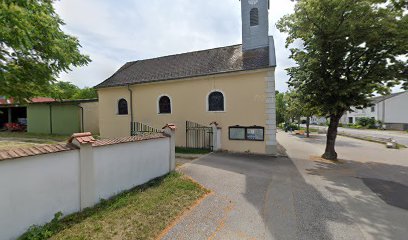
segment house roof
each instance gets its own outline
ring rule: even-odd
[[[76,104],[83,103],[94,102],[98,102],[98,99],[79,99],[77,100],[55,100],[51,101],[35,102],[29,103],[32,104]]]
[[[404,93],[407,93],[408,91],[402,91],[404,92],[393,93],[389,95],[385,96],[381,96],[373,97],[371,100],[372,104],[376,104],[391,98],[395,97]]]
[[[52,98],[42,97],[36,97],[38,98],[33,98],[29,101],[32,103],[36,103],[51,102],[56,101]],[[15,102],[14,98],[10,98],[0,97],[0,105],[14,105],[19,103]]]
[[[242,45],[235,45],[224,47],[211,49],[174,55],[151,59],[129,62],[123,66],[109,78],[95,87],[102,88],[120,86],[163,81],[187,78],[242,71],[261,69],[270,67],[269,60],[269,47],[260,48],[243,52]]]

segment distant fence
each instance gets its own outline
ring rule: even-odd
[[[0,239],[14,239],[23,233],[32,225],[40,225],[50,221],[56,212],[62,212],[64,215],[80,211],[97,203],[102,199],[107,199],[121,192],[142,184],[152,179],[166,174],[175,168],[174,151],[174,135],[171,129],[167,134],[159,133],[140,136],[95,141],[90,134],[76,134],[71,138],[72,144],[64,145],[52,145],[4,152],[0,152],[0,187],[1,191],[0,204]]]
[[[154,128],[148,125],[138,122],[131,122],[131,136],[143,135],[146,134],[155,133],[159,133],[163,132],[162,130]]]

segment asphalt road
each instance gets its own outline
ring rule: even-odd
[[[406,239],[408,224],[408,176],[408,160],[402,160],[408,152],[386,149],[384,145],[339,137],[339,153],[348,159],[369,152],[361,161],[345,160],[338,164],[315,160],[324,146],[324,135],[306,139],[279,132],[278,140],[285,147],[290,158],[221,153],[212,154],[184,165],[180,170],[214,192],[184,216],[167,234],[163,239],[309,239]],[[381,157],[392,155],[389,162]],[[370,155],[379,157],[374,159]],[[379,154],[374,151],[386,153]]]
[[[390,138],[394,139],[399,143],[408,146],[408,133],[401,131],[393,131],[383,130],[357,129],[343,128],[339,127],[337,131],[347,133],[354,134],[364,136],[371,136],[377,138]],[[311,125],[311,128],[326,129],[328,127],[324,126]]]

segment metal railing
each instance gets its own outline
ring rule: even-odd
[[[148,125],[138,122],[132,122],[131,125],[131,136],[142,135],[153,133],[162,133],[163,131],[159,129],[157,129]]]

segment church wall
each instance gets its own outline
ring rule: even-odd
[[[229,140],[228,127],[237,125],[244,126],[263,126],[267,130],[266,122],[267,118],[266,110],[266,94],[268,70],[260,70],[256,71],[219,75],[149,84],[134,85],[130,87],[133,93],[133,107],[134,121],[143,123],[159,129],[168,123],[175,123],[177,127],[176,136],[176,146],[186,146],[186,120],[209,126],[211,122],[216,121],[222,129],[221,143],[222,149],[239,152],[265,153],[266,139],[262,142]],[[123,98],[129,101],[131,95],[126,87],[117,88],[99,89],[100,117],[100,131],[102,137],[111,137],[128,136],[130,132],[130,115],[117,116],[117,103],[119,99]],[[214,90],[218,90],[224,93],[225,101],[225,112],[207,112],[207,95]],[[162,95],[170,96],[172,103],[172,114],[158,114],[158,98]]]

